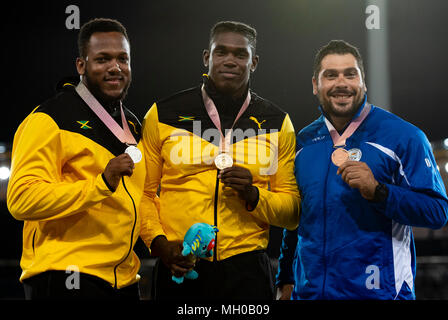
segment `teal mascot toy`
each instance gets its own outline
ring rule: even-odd
[[[199,258],[207,258],[213,256],[213,250],[215,246],[215,236],[218,231],[217,227],[209,224],[203,223],[197,223],[192,225],[186,233],[184,237],[182,256],[190,256],[193,261],[195,261]],[[180,285],[183,282],[184,278],[190,279],[194,279],[198,278],[198,274],[195,270],[190,270],[182,277],[178,277],[172,276],[172,280]]]

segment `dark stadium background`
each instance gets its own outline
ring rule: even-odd
[[[65,11],[70,4],[79,7],[81,25],[94,17],[106,17],[118,19],[126,26],[131,40],[131,47],[133,80],[126,103],[141,120],[154,101],[180,90],[197,85],[205,69],[202,64],[202,50],[207,47],[210,27],[219,20],[239,20],[254,26],[258,32],[257,52],[260,57],[260,63],[252,79],[252,88],[262,96],[274,102],[289,113],[297,131],[318,117],[317,100],[312,94],[311,82],[313,57],[317,49],[332,39],[343,39],[357,46],[364,57],[369,101],[386,108],[422,129],[432,143],[440,169],[446,185],[448,165],[447,93],[448,21],[448,6],[446,0],[395,0],[391,1],[331,0],[247,0],[207,1],[203,0],[127,1],[48,1],[14,2],[3,9],[2,30],[3,40],[1,66],[3,77],[2,124],[0,128],[0,166],[8,169],[14,132],[20,123],[35,107],[53,94],[55,85],[62,77],[76,75],[75,62],[77,55],[77,29],[66,29],[66,19],[71,15]],[[446,227],[440,230],[414,229],[418,259],[416,289],[417,299],[448,299],[448,231]],[[14,220],[8,212],[5,201],[7,178],[0,178],[0,282],[0,299],[23,299],[23,291],[19,283],[22,223]],[[142,271],[142,288],[144,297],[150,299],[149,289],[153,262],[140,242],[136,249],[143,260]],[[380,7],[380,30],[368,29],[365,24],[370,15],[365,10],[370,3]],[[280,228],[272,228],[269,253],[275,266],[278,256],[281,237]]]

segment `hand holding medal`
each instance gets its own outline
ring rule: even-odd
[[[375,189],[378,183],[369,167],[365,162],[361,162],[362,153],[360,149],[356,148],[348,150],[344,149],[347,139],[352,135],[365,119],[370,111],[371,107],[368,103],[358,117],[351,122],[342,135],[341,136],[326,117],[325,122],[332,138],[335,150],[331,153],[331,160],[334,165],[338,167],[337,174],[340,174],[342,179],[346,183],[352,188],[358,189],[363,197],[368,200],[372,200],[374,197]]]
[[[236,190],[241,198],[246,201],[246,208],[254,209],[257,205],[259,196],[257,187],[252,185],[252,174],[248,169],[237,166],[233,166],[233,159],[230,152],[228,154],[232,130],[237,121],[248,108],[251,100],[251,95],[249,90],[246,97],[246,98],[235,119],[231,128],[227,131],[224,137],[219,115],[219,114],[213,100],[208,95],[203,86],[202,86],[201,91],[205,108],[210,118],[220,133],[221,137],[219,148],[219,152],[214,161],[216,168],[219,170],[218,177],[225,186]]]
[[[120,182],[122,176],[129,176],[133,175],[134,163],[128,154],[122,154],[114,158],[109,161],[105,169],[103,174],[104,178],[112,189],[116,190]]]
[[[136,147],[137,143],[128,126],[121,102],[120,103],[120,107],[122,122],[122,127],[118,124],[91,93],[81,80],[75,89],[78,94],[91,109],[106,126],[120,141],[128,146],[124,153],[110,160],[103,173],[103,177],[106,181],[109,187],[116,191],[122,176],[130,176],[133,174],[134,164],[142,160],[142,152]]]
[[[218,177],[225,186],[233,189],[238,192],[239,197],[244,200],[245,200],[249,207],[254,208],[258,201],[258,191],[257,187],[253,186],[253,180],[251,172],[247,169],[243,167],[237,166],[231,166],[233,167],[224,168],[219,172]]]
[[[341,175],[342,180],[346,183],[352,188],[358,189],[363,197],[368,200],[374,199],[375,190],[378,183],[369,167],[365,162],[357,161],[346,161],[340,165],[337,171],[337,174]]]

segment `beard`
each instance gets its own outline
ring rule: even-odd
[[[364,98],[365,92],[364,90],[358,90],[360,91],[339,88],[335,88],[337,89],[329,90],[326,94],[320,93],[318,94],[318,98],[325,112],[332,116],[338,117],[351,118],[355,115],[361,106]],[[348,96],[352,97],[352,101],[345,102],[342,98],[339,103],[338,101],[339,99],[334,96]]]
[[[112,109],[120,105],[120,101],[123,101],[127,95],[131,82],[131,77],[128,82],[123,89],[120,95],[116,97],[109,96],[103,92],[99,83],[90,79],[88,71],[82,76],[85,80],[87,87],[94,97],[99,101],[102,106],[107,108]]]

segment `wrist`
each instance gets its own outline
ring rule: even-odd
[[[163,254],[163,250],[166,248],[166,244],[168,241],[165,235],[157,235],[153,240],[150,246],[151,251],[152,255],[157,256],[159,256]]]
[[[104,174],[103,172],[102,175],[101,175],[104,182],[107,187],[111,192],[115,192],[116,190],[116,188],[113,188],[108,181],[105,175]]]
[[[378,185],[376,186],[373,198],[371,201],[376,202],[383,202],[387,200],[389,190],[388,189],[386,185],[382,183],[378,183]]]

